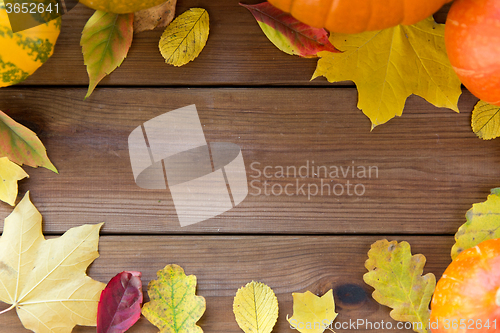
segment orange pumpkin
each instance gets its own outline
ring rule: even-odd
[[[474,247],[464,251],[458,255],[454,261],[450,264],[437,284],[432,300],[430,326],[432,333],[491,333],[500,331],[500,239],[485,241]]]
[[[451,0],[268,0],[272,5],[292,15],[297,19],[302,22],[317,28],[325,28],[332,32],[345,33],[358,33],[366,31],[380,30],[402,24],[409,25],[414,24],[426,18],[436,12],[444,4]]]
[[[446,21],[445,36],[446,49],[450,62],[462,83],[477,97],[490,104],[500,105],[500,34],[499,30],[500,24],[500,3],[496,0],[456,0],[451,7]]]

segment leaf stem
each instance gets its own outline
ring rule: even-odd
[[[0,315],[7,312],[11,310],[15,307],[15,304],[12,304],[14,305],[10,305],[12,306],[0,312]]]

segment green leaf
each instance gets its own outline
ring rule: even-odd
[[[486,240],[500,238],[500,188],[494,188],[485,202],[473,204],[472,208],[466,213],[466,218],[467,222],[460,227],[455,235],[455,240],[456,242],[452,248],[451,255],[453,260],[463,251],[475,246]]]
[[[278,307],[278,301],[272,289],[263,283],[252,281],[237,291],[233,304],[233,310],[237,322],[240,328],[246,333],[271,333],[277,321],[279,308]]]
[[[34,132],[18,123],[1,111],[0,112],[0,157],[8,157],[10,161],[21,165],[25,164],[34,168],[41,166],[57,173],[58,171],[48,158],[45,147]]]
[[[206,10],[201,8],[192,8],[185,12],[168,25],[161,38],[159,44],[159,48],[162,55],[165,59],[166,63],[176,66],[182,66],[195,59],[201,52],[205,46],[208,39],[209,31],[209,16]]]
[[[421,254],[411,255],[410,245],[406,242],[398,243],[394,241],[381,240],[374,243],[368,253],[368,259],[364,266],[370,271],[363,276],[365,282],[376,290],[371,294],[377,302],[393,309],[389,315],[395,320],[420,324],[414,326],[414,331],[422,333],[426,332],[430,316],[429,304],[436,285],[435,276],[431,273],[422,276],[426,258]]]
[[[192,275],[186,276],[183,269],[177,265],[167,265],[164,269],[157,272],[158,280],[154,280],[149,283],[148,290],[150,301],[143,306],[142,313],[150,322],[159,328],[161,333],[202,333],[203,331],[196,323],[201,317],[205,311],[206,306],[204,297],[195,295],[196,287],[196,276]]]
[[[376,126],[384,123],[396,116],[401,116],[407,99],[412,94],[420,96],[437,107],[446,107],[458,112],[458,99],[461,94],[461,83],[450,64],[446,53],[444,41],[444,25],[438,24],[431,17],[411,26],[398,26],[383,30],[366,32],[358,34],[331,34],[330,39],[331,43],[344,53],[319,52],[320,59],[313,77],[324,76],[331,82],[335,82],[349,80],[354,81],[358,89],[358,107],[372,121],[372,129]]]
[[[90,80],[88,92],[85,98],[89,97],[97,85],[105,76],[109,74],[122,64],[127,55],[131,45],[133,37],[133,24],[134,14],[113,14],[97,10],[94,14],[88,21],[83,29],[82,36],[80,43],[83,51],[84,60]]]
[[[472,122],[471,122],[473,131],[478,137],[484,140],[488,140],[496,138],[500,135],[500,106],[493,105],[480,100],[475,106],[472,113]]]

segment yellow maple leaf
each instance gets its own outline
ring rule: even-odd
[[[331,82],[350,80],[354,82],[358,89],[358,107],[372,121],[372,129],[376,126],[384,123],[396,116],[401,116],[407,99],[412,94],[420,96],[437,107],[446,107],[458,112],[458,99],[461,94],[461,84],[450,64],[446,53],[444,41],[444,24],[437,24],[431,17],[411,26],[398,26],[388,29],[357,34],[331,34],[330,41],[334,46],[345,53],[319,52],[320,59],[313,77],[324,76]]]
[[[159,328],[161,333],[203,333],[202,328],[196,325],[197,321],[201,318],[206,308],[206,302],[204,297],[195,295],[197,280],[195,275],[186,276],[182,267],[172,264],[157,272],[158,280],[151,281],[148,286],[148,294],[151,300],[142,307],[142,313],[150,322]]]
[[[166,63],[176,66],[182,66],[195,59],[201,52],[205,46],[208,39],[209,31],[209,16],[206,10],[201,8],[192,8],[179,16],[167,26],[159,42],[159,48],[162,55],[165,59]]]
[[[95,326],[99,296],[106,285],[89,278],[85,272],[87,268],[98,256],[97,248],[100,228],[102,224],[82,226],[68,230],[62,237],[46,240],[42,233],[42,216],[31,202],[28,193],[5,220],[3,233],[0,239],[0,300],[12,306],[0,313],[3,313],[15,308],[24,327],[38,333],[70,333],[75,325]]]
[[[335,307],[333,295],[333,291],[331,289],[321,297],[315,295],[309,291],[302,293],[292,293],[293,299],[293,315],[291,318],[287,319],[292,327],[303,333],[322,333],[325,329],[330,328],[331,330],[331,325],[337,316],[338,315],[335,311]]]
[[[240,328],[246,333],[270,333],[277,322],[279,308],[277,299],[272,289],[263,283],[253,281],[238,290],[233,302],[233,310],[237,322]]]
[[[2,157],[0,160],[0,200],[5,202],[13,206],[17,197],[18,191],[18,187],[17,182],[20,180],[29,176],[22,168],[15,163],[11,162],[7,157]]]

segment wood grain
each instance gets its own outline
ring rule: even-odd
[[[201,236],[101,237],[100,246],[100,256],[91,267],[88,274],[94,279],[106,282],[122,270],[137,270],[143,273],[144,292],[149,281],[156,278],[156,271],[171,263],[180,264],[188,274],[196,274],[198,282],[197,294],[206,297],[207,311],[198,323],[206,333],[217,332],[240,333],[232,312],[232,302],[238,288],[253,280],[268,284],[278,296],[280,310],[278,322],[272,332],[292,332],[286,321],[287,314],[292,315],[292,292],[304,292],[308,290],[316,294],[323,294],[330,289],[334,290],[338,322],[346,322],[364,319],[373,322],[384,320],[394,322],[389,316],[389,308],[379,305],[370,297],[373,289],[362,281],[362,276],[366,271],[364,265],[370,245],[377,240],[386,237],[382,235],[378,237],[324,236],[315,237],[283,236],[268,237],[234,236]],[[433,272],[438,279],[451,260],[449,254],[453,241],[453,237],[416,237],[412,236],[390,240],[407,241],[412,245],[412,254],[423,253],[428,259],[424,273]],[[25,332],[14,311],[1,315],[0,332]],[[129,332],[153,333],[159,330],[142,318]],[[83,333],[95,332],[95,328],[78,327],[74,332]],[[342,332],[353,332],[357,330],[338,330]],[[366,330],[366,332],[377,332],[377,330]]]
[[[132,47],[125,62],[111,74],[100,82],[99,86],[119,85],[166,86],[233,85],[255,86],[272,85],[329,85],[323,77],[310,81],[316,66],[316,59],[305,59],[285,54],[275,47],[266,37],[251,14],[238,4],[240,0],[183,0],[178,2],[177,15],[192,7],[206,8],[210,16],[210,36],[205,48],[197,59],[185,66],[179,68],[167,65],[159,52],[158,45],[162,29],[135,35]],[[94,11],[80,4],[63,17],[62,31],[58,40],[53,57],[23,84],[28,85],[88,85],[88,76],[84,65],[80,42],[81,33],[86,22]],[[446,6],[436,17],[443,22],[447,10]],[[258,3],[262,0],[249,0],[244,3]],[[353,85],[349,81],[343,84]]]
[[[349,234],[353,233],[428,234],[454,234],[459,226],[465,222],[464,214],[474,203],[484,201],[490,189],[498,186],[500,167],[499,141],[482,141],[473,134],[470,127],[470,111],[477,99],[465,91],[459,105],[462,113],[435,108],[420,98],[411,97],[402,116],[370,131],[369,121],[356,107],[357,90],[316,88],[306,89],[98,89],[88,101],[82,101],[86,89],[26,89],[10,88],[0,90],[0,107],[15,119],[33,129],[47,146],[49,156],[60,171],[59,176],[44,169],[26,169],[32,178],[20,182],[21,193],[31,189],[33,200],[44,216],[46,232],[59,233],[83,223],[106,222],[102,233],[138,234],[205,233]],[[180,228],[169,191],[145,190],[136,186],[131,171],[127,139],[132,130],[153,117],[190,104],[196,104],[207,142],[231,142],[241,146],[249,180],[262,191],[266,180],[277,189],[291,183],[322,185],[321,181],[343,185],[347,192],[347,181],[365,186],[365,195],[325,194],[308,197],[306,192],[294,191],[292,196],[257,194],[257,190],[250,187],[250,195],[237,207],[215,218],[184,228]],[[306,179],[291,174],[284,178],[266,178],[263,173],[267,165],[274,171],[279,166],[298,168],[314,161],[314,165],[327,167],[374,166],[378,168],[378,176],[370,179],[348,176],[336,179],[313,176],[311,171]],[[6,217],[11,208],[3,204],[0,208],[0,218]]]

